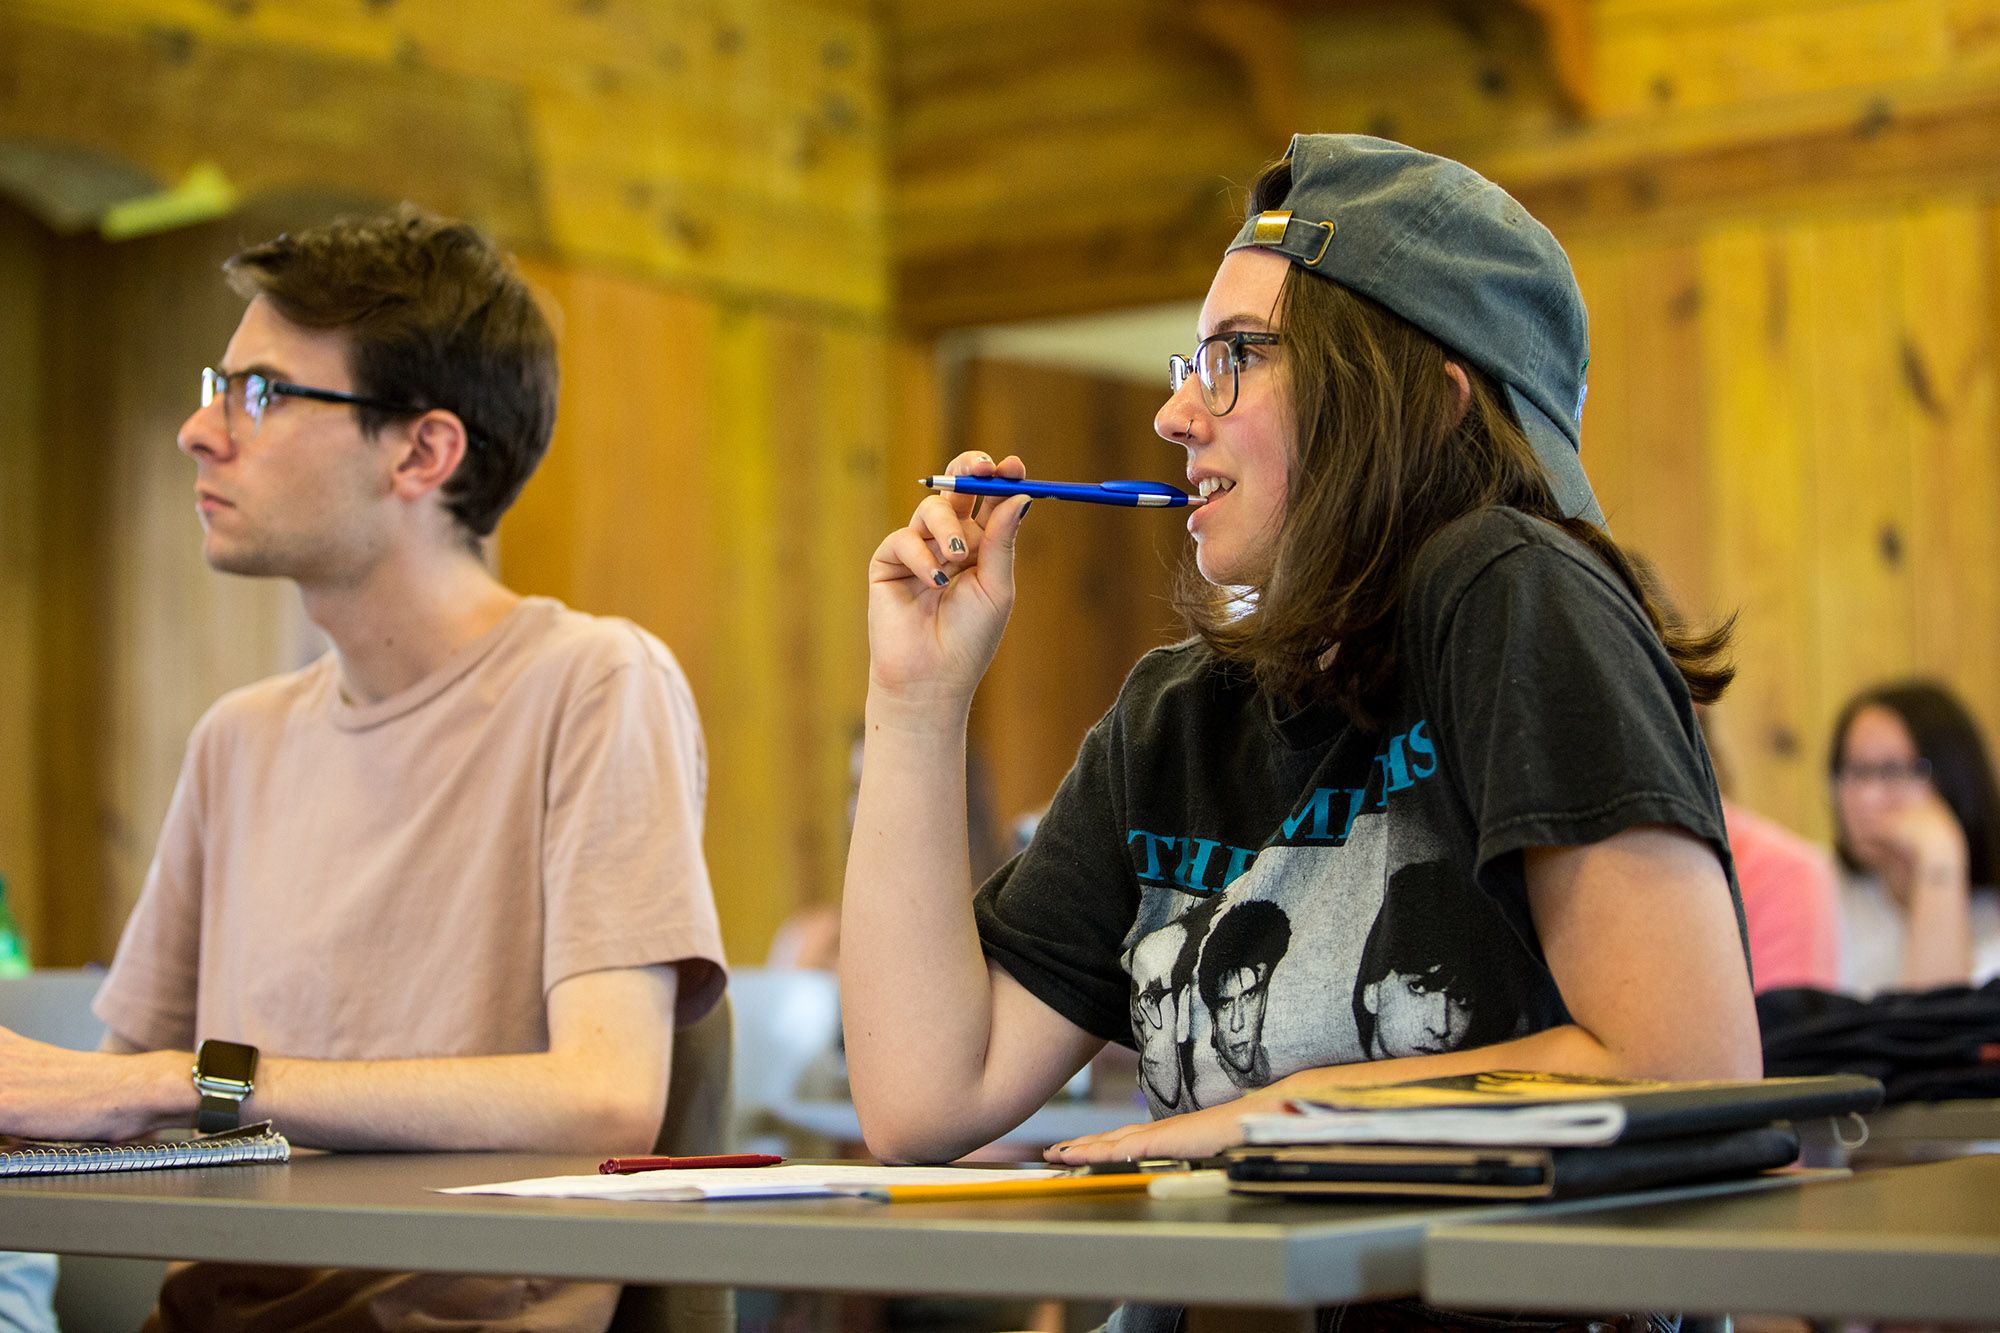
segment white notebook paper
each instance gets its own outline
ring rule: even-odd
[[[703,1200],[842,1196],[899,1185],[951,1184],[1044,1179],[1064,1173],[1058,1168],[977,1168],[786,1164],[762,1167],[674,1169],[619,1175],[596,1174],[540,1178],[440,1189],[439,1193],[694,1202]]]

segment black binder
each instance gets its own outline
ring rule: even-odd
[[[1791,1163],[1799,1155],[1798,1139],[1791,1129],[1767,1126],[1575,1148],[1526,1148],[1390,1144],[1319,1144],[1233,1148],[1224,1154],[1231,1193],[1353,1197],[1390,1196],[1527,1199],[1576,1197],[1744,1176]]]

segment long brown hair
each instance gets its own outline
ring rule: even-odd
[[[1563,516],[1530,444],[1492,380],[1432,337],[1373,300],[1292,265],[1281,290],[1278,358],[1293,443],[1286,514],[1267,575],[1251,594],[1207,584],[1189,561],[1183,567],[1175,600],[1193,630],[1223,658],[1248,670],[1258,687],[1292,705],[1328,698],[1363,726],[1379,719],[1396,672],[1398,616],[1413,559],[1428,539],[1455,519],[1487,507],[1508,506],[1570,533],[1616,574],[1643,609],[1697,703],[1717,700],[1735,674],[1726,658],[1735,617],[1707,631],[1685,625],[1655,591],[1653,580],[1597,524]],[[1275,206],[1286,184],[1268,171],[1253,190],[1252,213]],[[1447,360],[1463,368],[1471,384],[1470,406],[1461,415]]]

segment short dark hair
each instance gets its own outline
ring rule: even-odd
[[[1837,773],[1847,735],[1857,714],[1868,706],[1880,706],[1899,716],[1908,730],[1920,757],[1929,765],[1931,784],[1962,826],[1968,845],[1968,876],[1973,885],[1991,885],[2000,871],[2000,786],[1975,720],[1955,696],[1939,681],[1915,679],[1878,686],[1859,694],[1845,705],[1834,724],[1828,761],[1829,778]],[[1843,865],[1852,871],[1860,868],[1847,844],[1845,830],[1839,826],[1837,802],[1835,806],[1835,849]]]
[[[441,408],[459,415],[469,434],[466,456],[442,490],[446,508],[475,539],[489,535],[545,454],[553,431],[558,383],[555,341],[547,319],[509,260],[478,230],[406,204],[391,216],[347,217],[247,248],[224,263],[230,286],[248,300],[262,295],[284,319],[305,328],[339,331],[349,339],[348,362],[356,393],[423,411]],[[401,413],[357,405],[358,423],[371,436]]]
[[[1221,914],[1202,943],[1196,978],[1198,991],[1204,1004],[1213,1011],[1219,1000],[1222,981],[1228,973],[1242,967],[1274,966],[1286,955],[1292,937],[1289,917],[1277,903],[1259,899],[1240,903]]]
[[[1470,877],[1443,860],[1407,864],[1391,874],[1382,906],[1361,951],[1351,1002],[1364,1057],[1372,1045],[1376,1019],[1364,1002],[1363,989],[1396,973],[1425,980],[1431,990],[1440,990],[1468,1005],[1469,1025],[1464,1045],[1471,1048],[1504,1038],[1518,1023],[1519,1013],[1497,972],[1512,965],[1494,956],[1493,942],[1509,934],[1503,917]]]

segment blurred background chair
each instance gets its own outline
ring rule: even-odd
[[[668,1100],[654,1152],[661,1155],[708,1155],[727,1151],[732,1128],[733,994],[738,984],[732,974],[730,992],[703,1018],[674,1032]],[[735,1326],[735,1294],[731,1288],[688,1286],[663,1287],[629,1286],[623,1292],[607,1333],[726,1333]]]
[[[731,970],[730,995],[734,1006],[733,1065],[734,1111],[729,1139],[732,1149],[794,1155],[823,1155],[832,1151],[844,1136],[819,1133],[802,1125],[791,1109],[804,1102],[846,1101],[848,1096],[840,1047],[839,991],[836,974],[819,970],[738,968]]]

